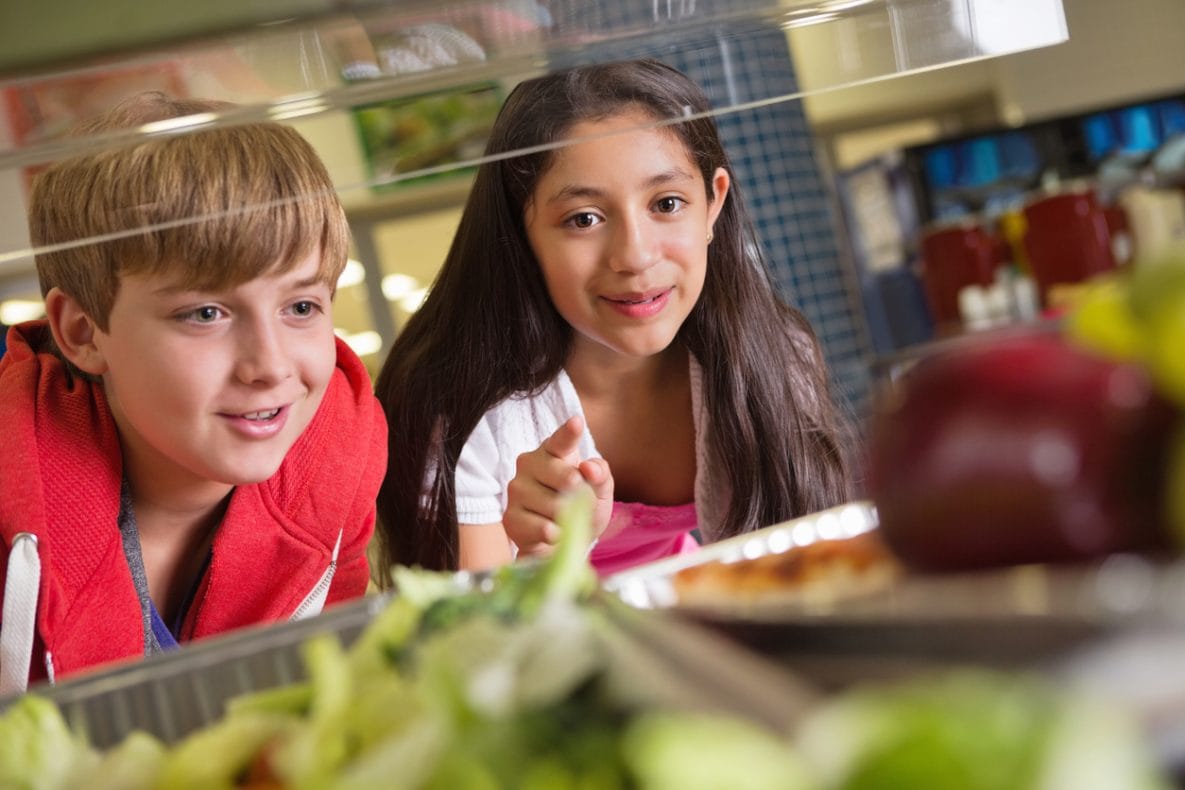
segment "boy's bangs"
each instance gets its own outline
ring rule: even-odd
[[[221,290],[239,285],[267,273],[285,273],[296,267],[311,254],[321,252],[317,278],[333,287],[345,263],[346,253],[345,234],[339,229],[345,218],[334,219],[320,198],[310,197],[282,203],[246,208],[150,232],[137,242],[134,256],[122,259],[133,263],[122,268],[127,273],[165,274],[176,278],[178,286],[194,290]]]
[[[125,248],[116,252],[123,271],[180,275],[180,286],[201,290],[218,290],[244,283],[267,272],[286,272],[320,248],[320,277],[332,287],[345,264],[348,242],[347,222],[328,175],[306,142],[294,131],[281,127],[234,127],[180,137],[143,153],[153,161],[141,171],[153,174],[158,192],[149,203],[132,201],[144,197],[144,183],[129,184],[129,220],[147,231],[114,243]]]

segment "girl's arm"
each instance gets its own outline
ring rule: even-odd
[[[459,540],[459,569],[475,571],[491,569],[511,562],[513,558],[508,537],[501,523],[475,525],[469,524],[458,524]]]

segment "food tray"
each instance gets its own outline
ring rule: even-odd
[[[283,624],[245,628],[230,634],[186,645],[183,649],[75,676],[57,685],[37,684],[29,691],[54,701],[75,731],[86,734],[93,745],[101,748],[113,745],[134,729],[143,730],[171,743],[221,716],[229,699],[244,693],[294,683],[306,677],[299,649],[305,640],[318,633],[335,633],[348,646],[389,599],[387,595],[379,595],[332,607],[317,617]],[[11,697],[0,699],[0,711],[15,700]]]
[[[644,610],[660,610],[709,628],[776,662],[824,693],[867,681],[894,680],[963,665],[1032,672],[1112,699],[1135,712],[1160,763],[1185,777],[1185,675],[1178,670],[1185,659],[1185,560],[1168,561],[1133,555],[1114,555],[1100,561],[1075,565],[1029,565],[962,573],[918,574],[905,572],[874,594],[838,597],[831,601],[721,596],[710,603],[680,603],[672,579],[679,571],[708,562],[731,562],[784,552],[819,540],[851,538],[878,529],[875,507],[857,502],[709,545],[696,552],[634,568],[606,579],[603,585],[624,602]]]
[[[147,732],[170,744],[221,718],[231,698],[247,693],[302,681],[306,676],[299,648],[314,635],[335,634],[348,647],[394,596],[392,592],[333,607],[316,617],[292,623],[245,628],[228,635],[186,645],[183,649],[79,676],[54,686],[42,684],[29,689],[57,704],[71,727],[99,749],[113,747],[134,730]],[[600,629],[607,658],[607,669],[625,697],[640,704],[734,713],[784,733],[820,698],[818,691],[776,664],[741,647],[708,628],[624,606],[613,596],[599,596],[589,605],[609,620],[609,628]],[[484,574],[455,574],[459,591],[486,578]],[[17,698],[0,699],[0,712]]]
[[[603,585],[631,606],[672,611],[724,631],[754,648],[800,664],[815,656],[837,667],[845,657],[861,663],[860,677],[868,675],[864,663],[898,661],[914,670],[919,662],[969,662],[998,665],[1029,665],[1046,658],[1054,658],[1117,630],[1139,628],[1179,630],[1185,627],[1185,562],[1164,562],[1133,555],[1115,555],[1102,561],[1075,565],[1028,565],[972,572],[925,574],[904,572],[871,594],[837,595],[834,599],[719,595],[710,602],[681,603],[672,580],[679,571],[711,562],[732,562],[785,552],[824,539],[846,539],[878,529],[875,507],[866,502],[856,502],[706,546],[699,551],[640,566],[607,578]]]
[[[642,608],[668,608],[678,605],[678,599],[671,579],[678,571],[694,566],[718,561],[726,563],[780,553],[821,540],[850,538],[877,529],[878,523],[875,507],[868,501],[857,501],[706,545],[696,552],[671,557],[614,574],[604,580],[603,586],[631,606]]]

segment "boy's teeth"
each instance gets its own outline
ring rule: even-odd
[[[250,420],[267,420],[271,419],[277,415],[280,409],[274,409],[267,411],[261,411],[244,414],[244,418]]]

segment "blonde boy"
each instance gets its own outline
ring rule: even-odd
[[[48,318],[12,328],[0,371],[0,577],[4,597],[0,628],[0,694],[23,690],[28,680],[53,679],[102,663],[148,654],[241,626],[315,614],[324,604],[364,594],[369,577],[365,549],[373,530],[375,496],[386,464],[387,430],[364,366],[333,334],[332,297],[347,254],[348,226],[326,171],[307,141],[285,126],[262,122],[166,136],[90,154],[54,165],[38,178],[31,200],[30,225]],[[89,136],[228,107],[218,102],[176,101],[153,92],[132,98],[79,131]]]

